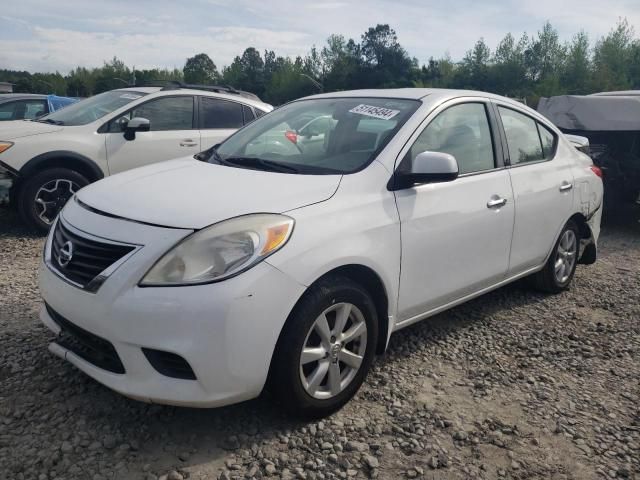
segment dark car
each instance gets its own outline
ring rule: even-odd
[[[75,103],[79,99],[68,97],[64,97],[53,95],[11,93],[13,94],[0,94],[0,121],[6,121],[28,119],[33,119],[48,113],[52,112],[70,104]]]

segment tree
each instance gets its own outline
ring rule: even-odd
[[[573,37],[572,43],[568,46],[567,55],[562,74],[562,82],[568,94],[583,94],[588,93],[591,74],[591,64],[589,52],[589,40],[587,35],[583,30]]]
[[[105,62],[102,68],[96,70],[96,77],[93,94],[95,94],[110,90],[129,86],[133,83],[132,72],[124,63],[116,57],[115,57],[109,62]]]
[[[364,60],[364,67],[362,71],[361,79],[363,86],[394,87],[411,85],[413,68],[417,67],[404,48],[400,45],[395,31],[387,24],[380,24],[370,28],[362,36],[360,50]]]
[[[492,60],[492,65],[489,71],[489,90],[499,94],[516,97],[524,97],[527,93],[529,88],[526,76],[525,52],[529,39],[525,33],[517,42],[510,32],[501,40],[495,50]]]
[[[236,56],[232,64],[227,67],[223,70],[223,75],[224,83],[240,89],[249,91],[261,96],[264,94],[265,86],[265,64],[259,52],[253,47],[249,47],[243,52],[242,56]],[[273,71],[269,73],[272,75]]]
[[[197,84],[204,84],[204,85],[217,83],[219,79],[219,74],[216,65],[206,53],[200,53],[187,59],[183,69],[184,79],[186,83]]]
[[[628,89],[633,83],[639,80],[630,78],[630,66],[634,57],[633,52],[637,46],[637,42],[634,38],[634,31],[626,19],[622,19],[608,35],[597,42],[594,49],[594,55],[593,59],[594,65],[594,88],[600,90],[607,90]]]
[[[557,31],[552,27],[551,23],[547,21],[544,25],[542,31],[538,32],[538,37],[531,39],[528,49],[525,52],[525,61],[528,71],[528,75],[531,80],[536,81],[544,80],[548,77],[559,75],[566,53],[564,46],[560,44]]]
[[[482,37],[476,43],[473,49],[468,51],[462,61],[460,67],[457,77],[458,86],[465,88],[472,88],[482,90],[488,90],[489,67],[489,63],[491,59],[491,51]]]

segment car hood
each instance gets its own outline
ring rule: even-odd
[[[193,229],[199,229],[228,218],[251,213],[279,213],[326,200],[336,192],[341,175],[300,175],[252,170],[205,163],[188,157],[135,169],[112,176],[83,188],[77,195],[78,200],[90,207],[105,213],[129,219],[162,226]]]
[[[10,121],[0,122],[0,140],[7,141],[19,138],[58,131],[63,129],[63,126],[39,122],[23,120],[16,120],[14,121]]]

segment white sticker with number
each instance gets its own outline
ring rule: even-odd
[[[386,108],[373,106],[364,104],[361,104],[348,111],[353,113],[372,117],[385,120],[389,120],[396,116],[401,111]]]

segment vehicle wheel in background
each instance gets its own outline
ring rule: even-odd
[[[16,196],[17,208],[21,218],[27,226],[42,234],[46,234],[58,213],[70,198],[81,188],[89,184],[89,180],[78,172],[65,168],[51,168],[38,173],[24,180]]]
[[[569,221],[564,227],[544,268],[532,276],[534,286],[540,290],[551,293],[558,293],[568,288],[574,275],[578,260],[580,241],[580,233],[577,225],[573,221]]]
[[[371,366],[375,352],[378,333],[378,320],[374,303],[369,294],[363,287],[347,278],[335,276],[323,279],[309,289],[298,303],[288,319],[278,342],[271,366],[270,390],[287,411],[305,417],[320,417],[328,415],[340,408],[353,397],[363,382]]]

